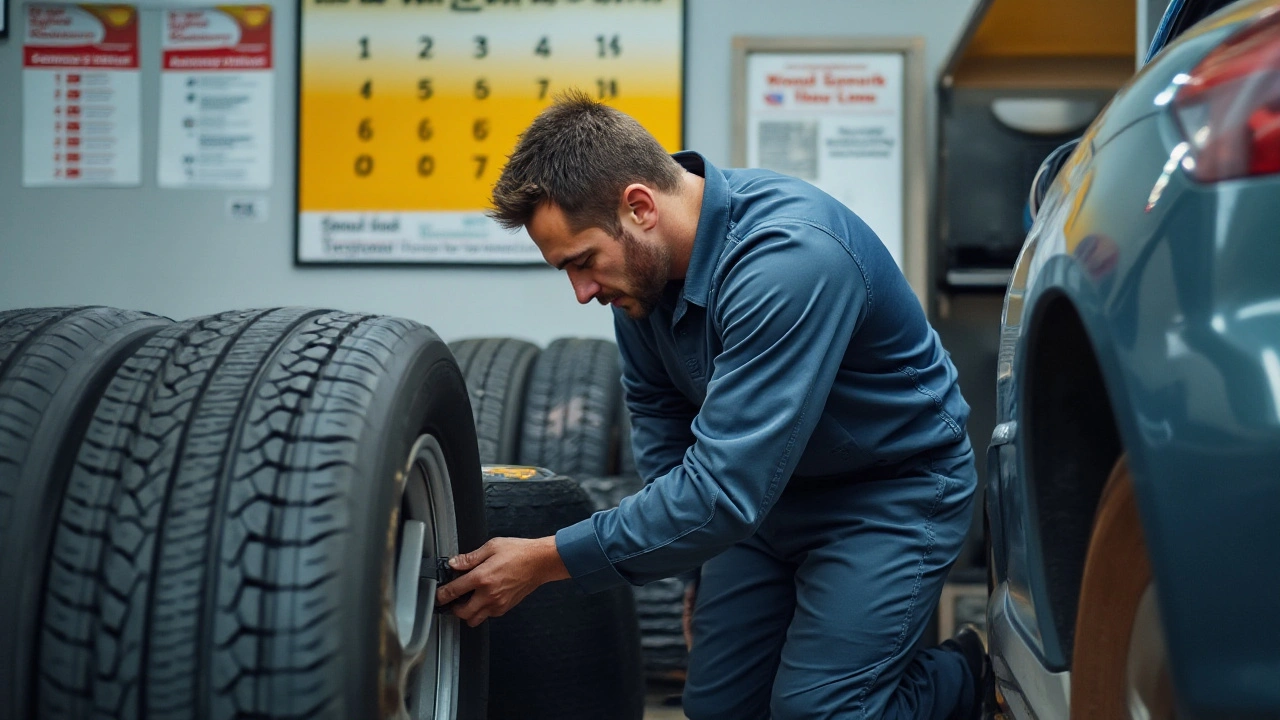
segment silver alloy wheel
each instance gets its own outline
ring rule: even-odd
[[[382,645],[382,717],[400,720],[456,720],[459,671],[461,622],[451,614],[435,614],[436,557],[451,557],[459,552],[455,508],[448,469],[438,441],[428,434],[416,440],[403,470],[396,477],[401,497],[390,527],[395,536],[389,539],[389,582],[384,592]]]
[[[1148,584],[1137,608],[1130,640],[1127,664],[1127,692],[1130,717],[1134,720],[1173,720],[1177,717],[1167,651],[1154,584]]]

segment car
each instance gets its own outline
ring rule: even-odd
[[[1006,288],[997,365],[997,422],[988,450],[985,514],[990,591],[986,618],[998,714],[1014,718],[1280,718],[1280,389],[1280,0],[1173,0],[1143,68],[1109,103],[1075,146],[1048,157],[1030,198],[1036,214]]]

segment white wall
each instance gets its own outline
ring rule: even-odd
[[[273,189],[267,192],[270,221],[256,225],[229,220],[223,206],[231,192],[157,189],[155,185],[160,10],[142,11],[143,187],[123,189],[25,189],[21,187],[21,0],[9,1],[9,40],[0,42],[0,309],[26,306],[93,303],[148,310],[180,319],[229,309],[281,305],[309,305],[401,315],[429,324],[446,340],[476,335],[510,335],[542,343],[566,335],[612,337],[609,312],[599,306],[578,307],[565,277],[548,268],[435,267],[347,269],[293,266],[295,35],[297,2],[276,2],[276,134]],[[686,147],[704,152],[714,163],[726,165],[729,157],[731,38],[736,35],[855,36],[922,36],[926,40],[932,149],[933,82],[975,0],[688,0]]]

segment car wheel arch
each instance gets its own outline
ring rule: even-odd
[[[1058,255],[1047,260],[1030,284],[1015,361],[1018,472],[1028,511],[1028,582],[1037,607],[1036,618],[1045,664],[1057,672],[1070,668],[1078,598],[1088,544],[1103,487],[1119,454],[1128,450],[1136,478],[1141,473],[1143,444],[1137,438],[1122,366],[1106,339],[1109,325],[1096,289],[1072,256]],[[1081,494],[1080,482],[1088,483]]]

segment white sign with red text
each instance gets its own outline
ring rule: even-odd
[[[137,8],[125,5],[68,5],[34,4],[26,6],[23,70],[23,187],[74,185],[87,186],[133,186],[140,185],[140,97]]]
[[[271,7],[262,5],[191,9],[171,9],[164,12],[158,183],[165,188],[206,187],[264,190],[272,185],[273,75]]]
[[[903,147],[905,94],[904,56],[897,53],[752,53],[747,58],[747,166],[770,169],[807,180],[850,207],[876,232],[901,267],[903,262],[905,182]]]

